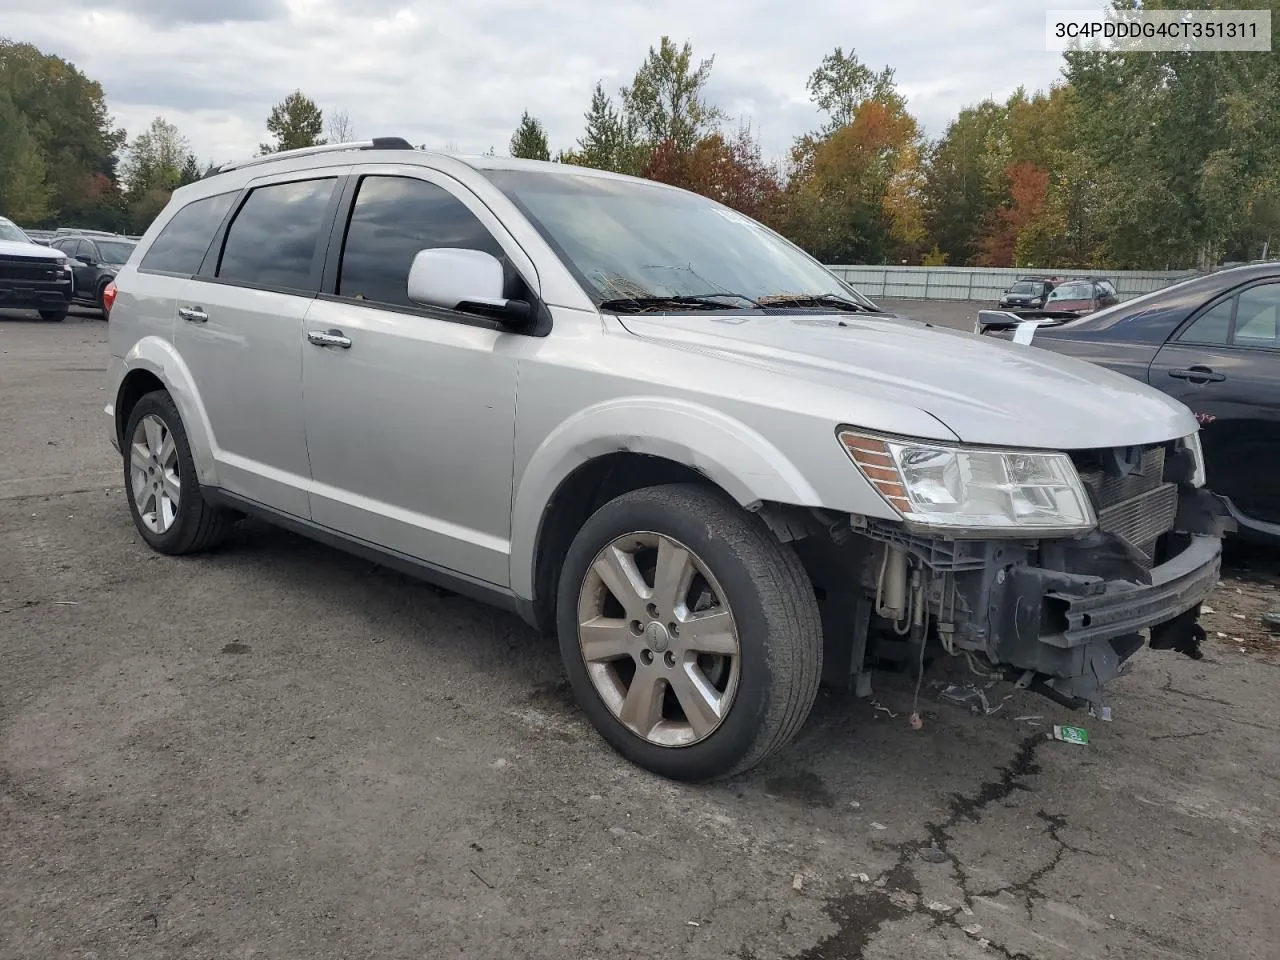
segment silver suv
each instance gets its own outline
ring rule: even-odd
[[[602,736],[631,761],[675,779],[707,779],[746,770],[786,743],[806,719],[821,681],[867,693],[871,667],[918,669],[942,654],[1079,707],[1094,701],[1143,644],[1199,656],[1198,606],[1217,581],[1225,511],[1205,486],[1195,418],[1186,407],[1130,379],[1075,359],[888,315],[786,240],[735,211],[681,189],[561,164],[426,154],[394,138],[289,152],[229,166],[175,193],[119,274],[110,330],[109,435],[122,454],[130,510],[141,534],[156,551],[178,555],[212,548],[240,515],[255,515],[513,611],[557,636],[574,695]]]

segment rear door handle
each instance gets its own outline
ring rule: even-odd
[[[332,346],[347,349],[351,347],[352,341],[339,330],[333,329],[326,332],[312,331],[307,331],[307,339],[313,344],[324,347]]]
[[[207,322],[209,318],[207,313],[199,307],[180,307],[177,312],[181,318],[190,322],[201,323]]]
[[[1167,372],[1171,377],[1188,380],[1194,383],[1219,382],[1226,380],[1226,375],[1213,371],[1210,367],[1196,365],[1186,369],[1172,369]]]

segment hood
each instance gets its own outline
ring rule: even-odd
[[[893,317],[846,314],[831,316],[775,315],[733,317],[675,314],[662,316],[622,315],[617,318],[634,335],[796,377],[798,382],[821,382],[867,398],[913,407],[934,416],[966,443],[1066,450],[1149,444],[1186,436],[1199,429],[1193,415],[1184,405],[1133,379],[1089,363],[1033,347]],[[865,429],[892,429],[888,424],[860,423]]]
[[[40,259],[56,260],[64,258],[65,254],[52,248],[36,244],[30,244],[14,241],[0,240],[0,256],[19,256]]]

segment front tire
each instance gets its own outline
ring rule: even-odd
[[[157,552],[173,555],[195,553],[213,548],[224,539],[231,525],[231,516],[204,500],[184,426],[176,406],[168,392],[160,390],[143,395],[130,413],[122,440],[125,487],[133,520],[144,540]]]
[[[40,310],[40,315],[43,320],[49,322],[61,322],[65,320],[69,312],[68,308],[54,310]]]
[[[734,775],[753,767],[792,739],[810,712],[821,676],[822,634],[820,617],[811,583],[793,550],[778,542],[763,522],[713,491],[685,484],[646,488],[625,494],[601,507],[582,527],[565,556],[557,598],[557,628],[563,661],[576,698],[599,733],[623,756],[647,770],[678,781],[701,781]]]

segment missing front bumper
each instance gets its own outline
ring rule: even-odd
[[[1172,649],[1197,657],[1203,633],[1198,624],[1199,608],[1219,581],[1222,542],[1218,536],[1193,535],[1183,551],[1150,571],[1150,584],[1079,577],[1065,578],[1060,574],[1028,567],[1017,569],[1008,582],[1011,588],[997,601],[995,617],[1005,628],[996,630],[994,659],[1024,674],[1029,670],[1037,683],[1064,701],[1098,702],[1103,687],[1123,673],[1130,658],[1144,645],[1142,630],[1150,630],[1153,649]]]

